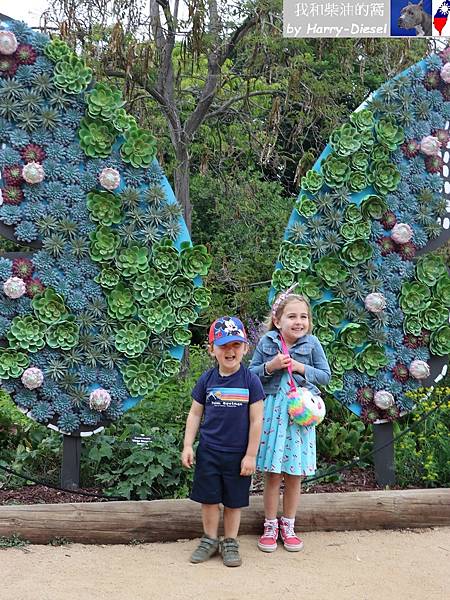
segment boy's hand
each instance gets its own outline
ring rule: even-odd
[[[277,370],[286,369],[290,365],[292,361],[291,357],[287,354],[278,353],[272,360],[267,363],[267,367],[269,372],[271,373]]]
[[[194,454],[192,446],[187,446],[183,448],[183,450],[181,456],[182,465],[187,468],[191,468],[191,467],[194,463]]]
[[[255,473],[256,467],[256,457],[247,455],[245,455],[241,462],[241,470],[240,475],[243,476],[249,476]]]

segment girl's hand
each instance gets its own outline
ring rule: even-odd
[[[278,353],[272,360],[267,363],[267,368],[270,373],[274,372],[274,371],[283,369],[287,369],[292,362],[291,357],[287,354]]]
[[[194,463],[194,454],[192,446],[187,446],[183,448],[183,450],[181,456],[182,465],[187,468],[191,468],[191,467]]]
[[[302,375],[304,375],[305,371],[305,367],[304,364],[292,359],[291,364],[293,373],[294,372],[296,372]]]

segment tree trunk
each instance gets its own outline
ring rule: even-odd
[[[179,203],[183,209],[183,214],[189,234],[191,234],[192,214],[191,215],[192,209],[190,199],[190,189],[189,185],[190,171],[190,160],[186,142],[178,142],[176,145],[176,153],[177,163],[174,172],[175,195]]]

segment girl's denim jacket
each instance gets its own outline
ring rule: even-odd
[[[332,376],[329,365],[322,347],[316,336],[308,334],[298,339],[296,343],[289,349],[290,356],[295,360],[305,365],[305,374],[293,373],[294,379],[298,387],[305,387],[314,394],[320,394],[320,390],[315,386],[327,384]],[[275,394],[279,391],[280,382],[285,370],[276,370],[269,376],[264,375],[264,364],[271,360],[278,352],[282,352],[280,337],[278,330],[270,330],[259,341],[249,366],[250,371],[259,376],[266,394]]]

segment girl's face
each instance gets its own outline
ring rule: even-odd
[[[307,334],[310,328],[310,323],[308,307],[304,301],[294,300],[286,304],[281,315],[278,319],[274,317],[274,323],[281,333],[287,344],[293,344],[301,337]]]

